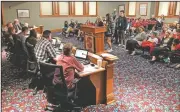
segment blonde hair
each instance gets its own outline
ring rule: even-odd
[[[97,17],[96,21],[99,22],[99,21],[103,21],[101,16],[97,16]]]

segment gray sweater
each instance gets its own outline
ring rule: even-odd
[[[135,40],[140,41],[142,41],[146,39],[147,37],[145,32],[140,32],[142,33],[138,33],[135,38]]]

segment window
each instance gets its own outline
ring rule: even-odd
[[[83,15],[83,2],[75,2],[75,15]]]
[[[176,14],[174,15],[179,15],[180,11],[180,2],[177,2],[176,9]]]
[[[167,17],[177,17],[178,14],[179,16],[180,6],[180,2],[176,2],[172,1],[174,2],[156,2],[156,10],[157,8],[156,15],[157,17],[163,15]]]
[[[56,17],[60,16],[59,17],[63,16],[68,17],[66,16],[70,17],[79,16],[81,17],[86,16],[88,17],[89,16],[97,16],[97,2],[67,2],[63,1],[65,2],[40,2],[40,16],[43,17]]]
[[[59,4],[59,15],[69,15],[69,2],[58,2]]]
[[[97,6],[96,2],[89,2],[89,15],[96,15]]]
[[[159,9],[158,16],[164,15],[165,16],[169,15],[168,14],[168,12],[169,2],[159,2]]]
[[[53,13],[52,14],[53,11],[52,6],[52,2],[41,2],[40,6],[41,8],[41,15],[52,15]]]
[[[129,2],[128,9],[128,14],[126,15],[131,16],[135,16],[136,14],[136,2]]]

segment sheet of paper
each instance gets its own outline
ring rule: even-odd
[[[106,57],[114,57],[114,55],[107,53],[102,53],[101,56]]]

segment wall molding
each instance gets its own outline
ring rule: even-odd
[[[51,31],[52,33],[57,32],[61,32],[63,30],[61,29],[52,29]]]

